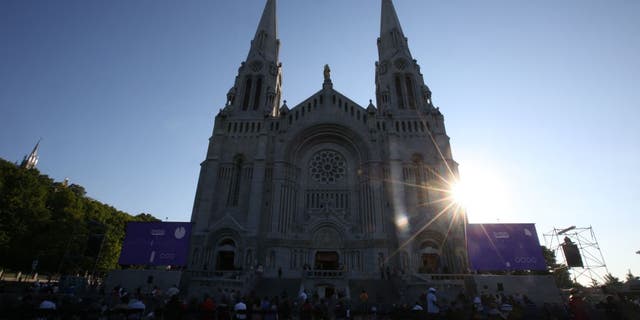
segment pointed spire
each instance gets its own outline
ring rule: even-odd
[[[253,40],[251,43],[251,48],[248,56],[247,61],[258,56],[264,57],[267,61],[277,61],[279,42],[277,36],[276,0],[267,0],[264,10],[259,23]]]
[[[37,164],[39,159],[38,154],[39,144],[41,141],[41,139],[39,139],[32,151],[28,156],[25,156],[21,164],[21,167],[28,169],[34,169]]]
[[[381,17],[381,27],[380,34],[381,36],[392,31],[392,30],[397,28],[401,35],[403,35],[402,29],[397,15],[393,4],[391,0],[382,0]]]
[[[393,56],[400,51],[404,52],[408,58],[412,58],[399,20],[395,9],[392,0],[382,0],[381,15],[380,36],[378,40],[379,58]]]

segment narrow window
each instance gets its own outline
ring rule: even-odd
[[[254,103],[253,110],[258,110],[260,103],[260,99],[262,87],[262,79],[260,78],[258,78],[254,95]]]
[[[234,164],[234,177],[233,175],[229,196],[227,202],[229,206],[237,206],[238,204],[240,189],[242,162],[243,162],[241,157],[237,157]]]
[[[403,109],[405,108],[404,103],[402,91],[402,84],[400,76],[396,76],[395,81],[396,91],[398,107],[401,109]]]
[[[247,110],[249,104],[251,87],[252,87],[252,83],[250,78],[247,78],[245,85],[244,95],[243,100],[243,110]]]
[[[416,109],[416,104],[413,87],[413,82],[410,76],[408,74],[406,77],[406,83],[409,107],[412,109]]]

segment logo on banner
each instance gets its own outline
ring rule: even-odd
[[[493,232],[495,238],[498,239],[508,239],[509,237],[509,233],[504,231]]]
[[[175,229],[174,235],[176,239],[182,239],[186,234],[186,229],[183,227],[179,227]]]
[[[517,263],[526,264],[535,264],[537,261],[538,260],[534,257],[515,257],[514,261]]]

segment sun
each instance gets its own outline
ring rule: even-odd
[[[469,218],[478,222],[494,222],[510,215],[510,196],[504,180],[500,175],[485,168],[475,171],[473,167],[467,167],[461,173],[461,178],[457,180],[450,185],[450,197],[454,203],[462,208],[466,211]]]
[[[464,208],[465,208],[470,204],[472,195],[469,191],[468,187],[463,181],[459,180],[450,185],[450,193],[453,201],[457,204]]]

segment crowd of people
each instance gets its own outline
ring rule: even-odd
[[[285,292],[275,296],[258,296],[255,292],[243,293],[239,291],[220,288],[200,297],[187,297],[175,286],[164,288],[155,287],[145,290],[138,288],[130,291],[120,285],[107,293],[96,290],[79,293],[67,290],[59,290],[56,284],[42,285],[38,284],[18,294],[2,294],[0,303],[0,319],[173,319],[196,320],[278,320],[297,319],[301,320],[392,319],[590,319],[640,319],[640,307],[638,300],[632,301],[609,295],[604,300],[594,303],[585,299],[579,291],[572,291],[565,304],[549,304],[537,305],[525,295],[505,295],[501,293],[482,293],[476,296],[468,296],[462,293],[451,299],[440,297],[436,288],[430,288],[413,303],[399,303],[371,302],[367,292],[363,289],[354,301],[345,296],[343,292],[337,292],[328,297],[320,297],[317,292],[301,292],[296,296],[290,296]]]

